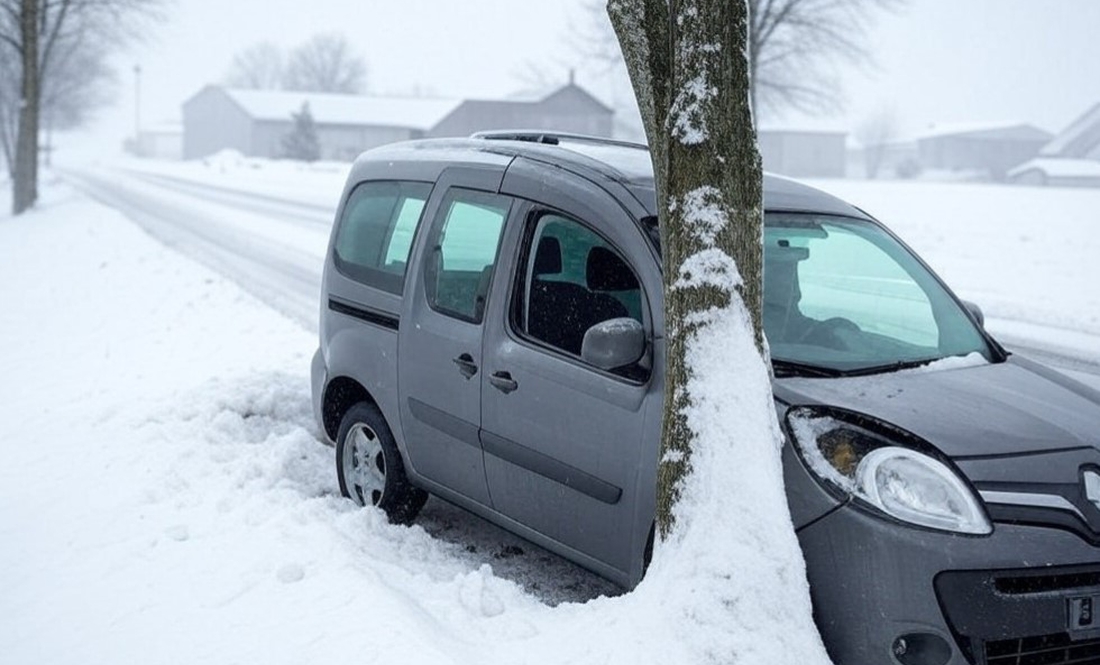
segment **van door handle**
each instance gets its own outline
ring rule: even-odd
[[[510,373],[503,371],[499,371],[492,374],[489,379],[490,383],[496,388],[506,394],[515,391],[518,387],[518,383],[511,377]]]
[[[469,353],[464,353],[458,357],[453,359],[463,377],[468,380],[478,373],[478,367]]]

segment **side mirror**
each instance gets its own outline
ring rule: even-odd
[[[645,349],[645,334],[642,324],[633,318],[614,318],[595,324],[586,331],[582,344],[581,356],[584,361],[601,369],[608,370],[632,364],[641,359]]]
[[[963,300],[962,303],[980,327],[984,328],[984,315],[980,307],[976,304],[972,302]]]

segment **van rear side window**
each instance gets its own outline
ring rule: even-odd
[[[415,234],[424,206],[432,187],[429,183],[389,181],[363,182],[353,190],[345,207],[334,245],[335,263],[340,272],[355,280],[376,288],[398,294],[402,293],[406,267]]]

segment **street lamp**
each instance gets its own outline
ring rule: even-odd
[[[140,64],[135,64],[133,68],[134,75],[135,93],[134,126],[134,141],[135,153],[140,153],[140,95],[141,89],[140,85],[141,73],[141,68]]]

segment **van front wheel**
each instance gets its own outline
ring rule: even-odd
[[[363,402],[353,405],[342,418],[336,445],[336,467],[341,493],[362,505],[372,505],[382,509],[393,524],[407,524],[413,521],[426,500],[427,494],[409,483],[391,431],[381,413],[375,405]]]

